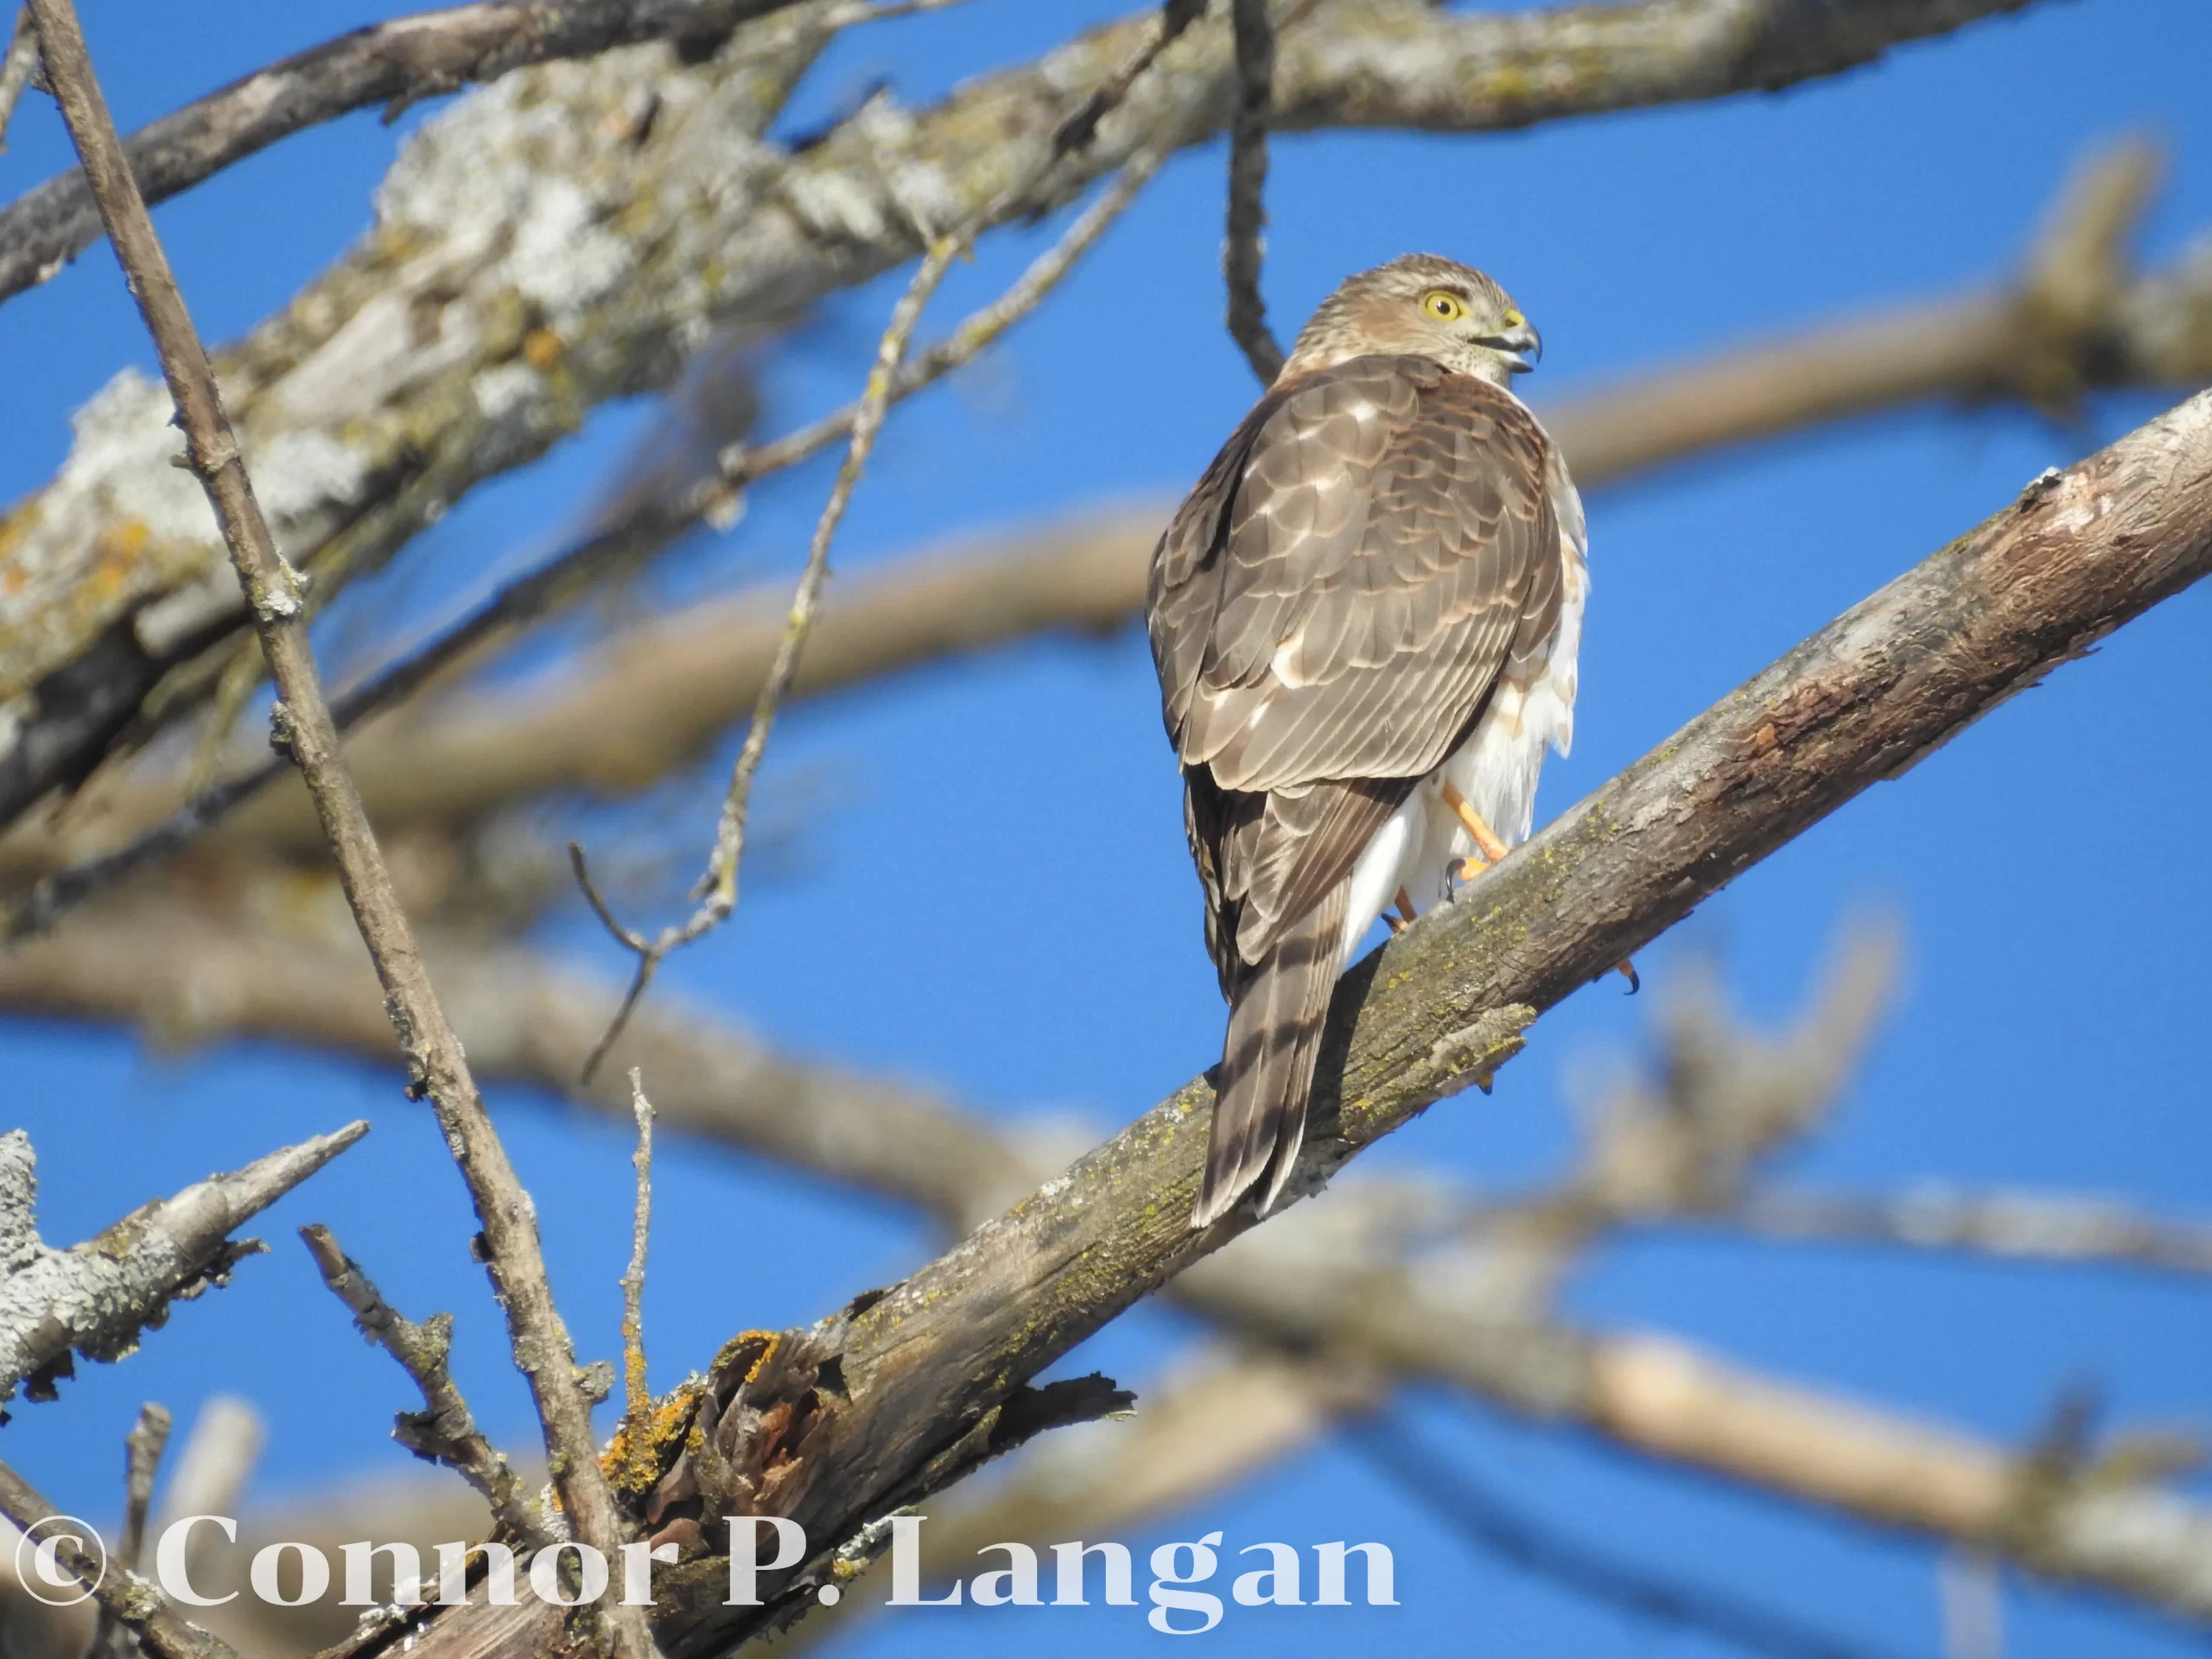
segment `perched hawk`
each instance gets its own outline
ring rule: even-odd
[[[1582,508],[1555,447],[1507,385],[1540,352],[1538,334],[1487,275],[1440,257],[1414,254],[1347,279],[1315,312],[1278,378],[1217,456],[1159,542],[1151,568],[1146,613],[1169,730],[1185,772],[1186,831],[1205,894],[1207,942],[1230,1007],[1205,1177],[1192,1224],[1210,1224],[1273,1167],[1262,1211],[1279,1197],[1301,1141],[1320,1029],[1334,982],[1373,921],[1395,902],[1408,916],[1527,836],[1545,747],[1568,748],[1586,578]]]

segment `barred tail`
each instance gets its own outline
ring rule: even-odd
[[[1322,1028],[1338,970],[1349,884],[1340,882],[1327,898],[1284,933],[1236,990],[1229,1019],[1201,1192],[1193,1213],[1192,1227],[1205,1228],[1227,1211],[1274,1166],[1260,1210],[1263,1215],[1280,1196],[1300,1149]]]

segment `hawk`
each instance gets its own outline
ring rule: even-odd
[[[1168,732],[1182,763],[1186,833],[1205,896],[1205,936],[1230,1010],[1204,1179],[1192,1224],[1210,1225],[1271,1170],[1261,1212],[1280,1197],[1300,1144],[1321,1027],[1335,981],[1373,922],[1394,904],[1408,918],[1528,836],[1545,748],[1568,750],[1586,580],[1585,517],[1558,450],[1509,385],[1539,356],[1540,337],[1502,289],[1484,273],[1436,256],[1410,255],[1348,278],[1313,314],[1278,377],[1216,456],[1156,545],[1146,610]]]

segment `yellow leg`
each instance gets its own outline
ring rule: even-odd
[[[1506,857],[1508,848],[1455,788],[1447,783],[1441,786],[1440,794],[1446,804],[1452,810],[1470,833],[1486,863],[1494,864]]]
[[[1478,854],[1459,861],[1453,870],[1456,880],[1468,882],[1504,857],[1508,849],[1502,841],[1453,786],[1446,783],[1440,789],[1441,798],[1454,811],[1477,843]]]

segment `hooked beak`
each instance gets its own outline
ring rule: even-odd
[[[1499,353],[1505,360],[1511,373],[1528,372],[1535,368],[1541,355],[1541,340],[1535,329],[1524,320],[1500,334],[1478,340],[1478,343]]]

